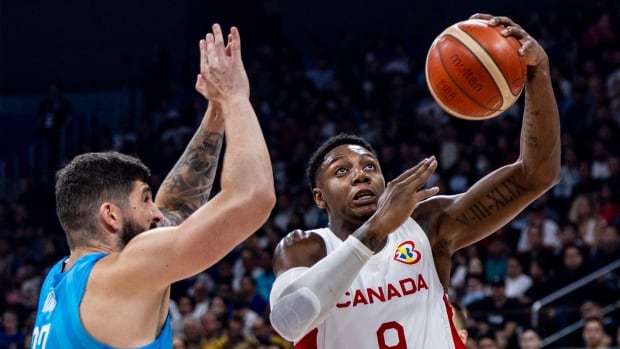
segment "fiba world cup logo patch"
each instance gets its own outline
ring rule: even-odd
[[[418,262],[421,258],[421,252],[415,249],[415,243],[409,240],[402,243],[397,247],[394,256],[394,260],[406,264],[414,264]]]

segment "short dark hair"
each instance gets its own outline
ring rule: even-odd
[[[341,133],[340,134],[333,136],[327,140],[320,146],[315,151],[311,156],[306,169],[306,174],[310,190],[316,187],[316,175],[319,167],[327,153],[336,147],[345,144],[359,145],[365,148],[369,151],[377,158],[377,153],[367,141],[356,135]]]
[[[119,153],[114,151],[81,154],[74,158],[56,173],[55,191],[56,203],[56,212],[61,225],[67,234],[67,240],[70,248],[84,244],[96,233],[97,227],[96,213],[102,203],[108,201],[123,207],[127,202],[129,194],[132,190],[134,181],[139,180],[146,182],[150,179],[150,170],[136,157]]]

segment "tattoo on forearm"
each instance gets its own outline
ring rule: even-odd
[[[520,184],[519,184],[514,176],[508,178],[490,191],[486,195],[463,212],[463,214],[455,220],[464,225],[469,226],[473,223],[481,221],[509,204],[522,194],[527,189]]]
[[[524,122],[524,142],[527,147],[532,148],[537,148],[539,145],[539,138],[536,131],[536,123],[537,122],[533,121],[539,117],[539,112],[534,111],[526,114],[526,119]]]
[[[160,190],[164,190],[170,198],[166,204],[169,213],[168,217],[172,222],[178,219],[182,220],[194,211],[208,200],[215,177],[221,148],[223,141],[223,134],[199,130],[193,138],[180,158],[163,182]],[[171,212],[173,207],[175,213]]]

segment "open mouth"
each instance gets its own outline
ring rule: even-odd
[[[359,190],[361,191],[357,192],[353,198],[353,203],[357,205],[361,205],[375,202],[376,196],[372,191],[368,190]]]

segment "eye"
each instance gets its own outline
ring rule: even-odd
[[[364,169],[369,170],[375,170],[376,168],[375,164],[373,163],[369,163],[364,166]]]
[[[341,176],[347,174],[349,170],[347,168],[341,167],[336,169],[335,174],[337,176]]]

